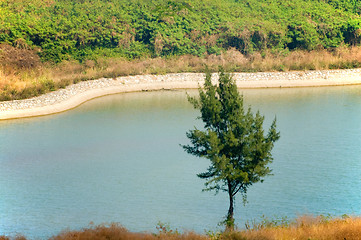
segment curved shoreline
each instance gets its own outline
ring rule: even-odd
[[[4,120],[20,118],[41,116],[63,112],[72,109],[89,100],[106,95],[129,92],[146,91],[168,89],[195,89],[204,82],[204,73],[176,73],[178,74],[154,75],[143,75],[120,77],[113,79],[102,78],[102,79],[86,81],[71,85],[65,88],[30,99],[18,100],[6,102],[0,102],[0,120]],[[354,85],[361,84],[361,69],[348,69],[344,70],[301,71],[287,72],[269,72],[247,73],[233,73],[233,77],[236,81],[238,88],[274,88],[305,87]],[[217,79],[214,73],[213,80]]]

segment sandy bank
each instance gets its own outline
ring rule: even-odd
[[[102,96],[119,93],[151,90],[172,89],[194,89],[204,82],[204,74],[200,73],[179,73],[177,74],[155,75],[145,75],[121,77],[114,79],[108,79],[104,78],[96,80],[82,82],[67,87],[35,98],[5,102],[0,102],[0,120],[28,117],[40,116],[62,112],[76,107],[88,100]],[[351,69],[349,70],[300,71],[290,72],[272,72],[250,73],[234,73],[234,78],[239,88],[264,88],[297,87],[333,86],[361,84],[361,69]],[[213,79],[217,79],[214,75]]]

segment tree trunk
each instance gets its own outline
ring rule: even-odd
[[[234,212],[234,198],[233,194],[231,190],[231,186],[229,182],[228,184],[229,202],[230,203],[228,212],[226,220],[226,231],[233,231],[234,229],[234,216],[233,218]]]

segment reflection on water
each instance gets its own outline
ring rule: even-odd
[[[184,133],[195,125],[201,126],[199,121],[195,120],[198,113],[187,103],[185,91],[167,91],[121,94],[95,99],[71,111],[51,116],[0,122],[0,235],[22,233],[29,237],[40,238],[51,236],[66,228],[76,229],[88,226],[91,221],[97,224],[107,222],[119,222],[132,231],[154,231],[158,221],[170,223],[173,228],[193,230],[201,233],[205,230],[214,230],[227,212],[227,195],[201,192],[203,181],[197,178],[195,174],[206,169],[209,162],[186,154],[179,145],[188,141]],[[249,203],[243,208],[240,197],[237,201],[235,217],[239,227],[243,227],[245,221],[260,218],[263,214],[269,217],[282,216],[294,217],[300,214],[351,214],[359,215],[361,211],[361,86],[347,87],[241,90],[245,97],[245,104],[261,111],[266,117],[266,126],[276,116],[281,139],[275,144],[273,170],[274,176],[268,177],[264,183],[254,185],[249,191],[248,197]],[[196,90],[189,93],[197,94]]]

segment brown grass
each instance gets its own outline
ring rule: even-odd
[[[78,231],[65,231],[56,236],[50,238],[50,240],[100,240],[104,239],[115,240],[157,240],[161,239],[180,240],[292,240],[309,240],[313,239],[324,240],[356,240],[361,239],[361,218],[341,218],[329,219],[322,217],[303,216],[297,219],[292,223],[288,225],[270,226],[258,225],[251,229],[247,230],[202,235],[190,232],[181,234],[176,231],[161,229],[157,234],[147,233],[136,233],[130,232],[119,224],[103,225],[88,228]],[[0,240],[8,240],[12,239],[21,240],[27,239],[21,235],[14,238],[10,238],[5,236],[0,236]]]
[[[206,240],[209,239],[205,236],[199,235],[191,232],[189,233],[180,234],[176,232],[168,231],[170,232],[159,232],[158,234],[142,233],[133,233],[129,231],[123,227],[117,224],[112,224],[108,226],[103,225],[92,228],[88,228],[81,231],[76,231],[64,232],[54,237],[50,238],[50,240],[125,240],[129,239],[136,240],[160,240],[164,239],[177,240]]]
[[[0,240],[26,240],[26,237],[19,235],[15,236],[14,238],[10,238],[5,236],[0,236]]]
[[[39,57],[36,53],[36,50],[32,50],[28,48],[25,42],[19,40],[17,43],[17,48],[4,44],[0,44],[0,100],[7,100],[27,98],[41,94],[54,89],[53,82],[46,68],[43,63],[42,64]]]
[[[213,71],[217,71],[220,65],[227,71],[237,72],[280,71],[337,69],[361,67],[361,47],[340,47],[333,50],[329,50],[281,52],[266,51],[262,53],[258,52],[245,56],[235,49],[231,49],[218,55],[208,55],[201,57],[186,55],[177,57],[165,58],[139,59],[131,61],[121,58],[101,58],[96,61],[88,60],[81,64],[75,61],[66,61],[56,65],[41,62],[34,49],[29,49],[23,41],[19,40],[16,48],[5,44],[0,44],[0,101],[7,100],[28,98],[67,86],[76,82],[104,77],[113,78],[120,76],[144,74],[160,74],[186,72],[203,72],[206,65]]]
[[[266,240],[287,240],[291,239],[304,240],[312,239],[325,240],[344,240],[342,239],[352,240],[361,239],[361,218],[351,218],[341,219],[325,220],[321,218],[307,217],[302,217],[297,219],[296,223],[289,225],[291,226],[270,227],[245,231],[223,234],[220,239],[236,239],[259,240],[259,239]]]

